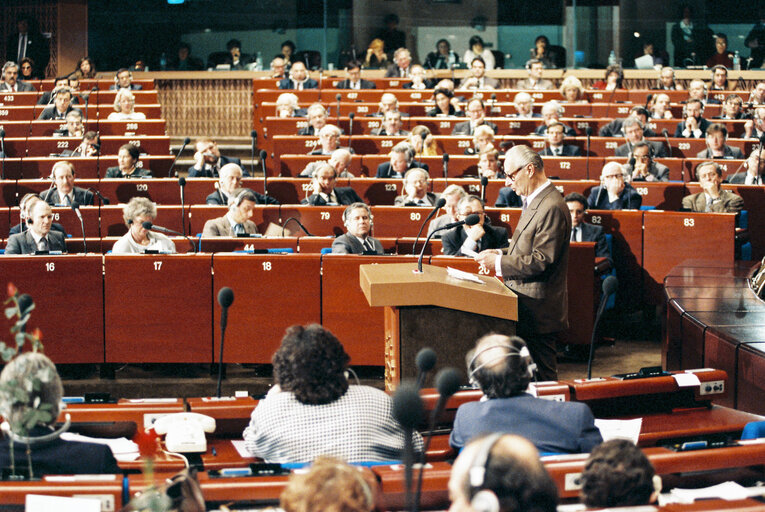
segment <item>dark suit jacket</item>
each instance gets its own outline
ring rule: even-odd
[[[371,130],[370,135],[377,136],[388,136],[388,135],[384,127],[382,127]],[[398,135],[390,135],[393,136],[407,136],[411,133],[407,131],[402,129]]]
[[[206,204],[211,205],[216,205],[227,206],[227,197],[222,196],[226,195],[216,189],[213,193],[209,194],[206,198]],[[257,200],[256,203],[259,204],[272,204],[276,205],[280,204],[278,200],[270,196],[266,196],[255,191],[251,191],[255,194]]]
[[[392,171],[390,162],[384,162],[378,166],[375,177],[378,178],[389,178],[404,177],[402,176],[394,176]],[[418,162],[413,160],[407,170],[413,168],[421,168],[429,172],[429,166],[426,164]]]
[[[61,224],[53,222],[51,226],[51,231],[55,231],[60,232],[66,239],[66,232],[64,227]],[[22,232],[22,224],[20,223],[11,227],[9,231],[9,235],[17,234]],[[27,228],[25,225],[24,232]]]
[[[533,200],[520,217],[508,249],[501,259],[501,272],[506,285],[518,295],[519,323],[525,323],[528,329],[540,334],[558,332],[568,328],[567,273],[571,224],[571,216],[562,196],[553,185],[547,185]]]
[[[343,254],[363,254],[364,252],[361,244],[356,237],[353,236],[346,233],[336,238],[332,244],[332,253]],[[380,255],[384,254],[384,250],[380,241],[370,236],[368,238],[373,244],[375,249],[375,253]]]
[[[534,134],[539,135],[545,135],[547,131],[547,125],[543,123],[535,129]],[[564,127],[564,132],[566,136],[571,137],[576,136],[576,131],[572,128],[562,123]]]
[[[583,242],[596,242],[595,251],[596,257],[603,257],[610,258],[611,256],[608,247],[603,227],[586,223],[582,223],[580,226],[582,235],[581,240]]]
[[[683,132],[685,129],[685,120],[678,122],[675,133],[673,137],[679,138],[683,138]],[[709,121],[702,117],[699,120],[698,126],[701,131],[701,136],[704,137],[706,133],[706,130],[710,123]]]
[[[404,195],[395,198],[394,203],[395,206],[420,206],[412,202],[407,201]],[[431,205],[435,205],[437,201],[440,196],[440,194],[435,193],[431,192],[427,192],[426,196],[428,201]]]
[[[217,170],[214,173],[212,169],[207,169],[201,170],[190,166],[188,176],[189,178],[218,177]],[[229,163],[235,163],[242,169],[243,177],[248,177],[250,176],[247,170],[243,167],[239,158],[228,157],[221,155],[219,159],[218,166],[220,168]]]
[[[494,207],[503,207],[507,208],[514,207],[522,207],[522,199],[515,192],[511,187],[502,187],[499,191],[498,197]]]
[[[360,79],[360,89],[376,89],[376,84],[370,80]],[[336,87],[338,89],[350,89],[350,80],[346,79],[338,83]]]
[[[649,174],[653,175],[657,181],[669,181],[669,173],[670,171],[668,167],[664,165],[657,162],[653,161],[651,166],[648,170]],[[628,164],[624,167],[626,172],[627,172],[631,175],[634,169],[632,165]],[[637,182],[648,181],[643,178],[632,178],[632,182]]]
[[[70,111],[75,109],[70,105],[66,112],[65,112],[60,118],[55,105],[51,105],[43,110],[37,120],[57,120],[55,119],[63,120]]]
[[[35,90],[34,86],[21,80],[18,80],[17,83],[18,92],[34,92]],[[0,83],[0,92],[11,91],[10,86],[3,82],[4,83]]]
[[[426,86],[421,90],[433,89],[435,84],[433,80],[428,79],[424,79],[422,83]],[[413,89],[413,82],[409,82],[405,84],[403,86],[404,89]]]
[[[663,143],[659,141],[645,141],[653,148],[654,152],[654,158],[662,158],[667,156],[667,152]],[[614,156],[621,157],[627,157],[630,155],[632,147],[630,144],[626,143],[617,147],[614,153]]]
[[[288,89],[292,90],[297,89],[293,82],[290,78],[285,78],[280,80],[278,84],[278,89]],[[307,78],[303,85],[303,89],[311,89],[318,88],[318,82],[311,78]]]
[[[27,34],[27,45],[26,56],[30,58],[34,61],[35,65],[34,73],[39,76],[43,76],[46,68],[49,62],[50,54],[50,40],[44,37],[41,33],[28,31]],[[6,61],[12,61],[19,64],[18,57],[19,33],[14,31],[9,37],[7,41],[6,52]]]
[[[202,232],[203,236],[216,237],[234,237],[235,235],[227,217],[224,214],[224,216],[212,219],[205,222]],[[250,234],[258,234],[257,227],[254,222],[248,220],[243,223],[245,229],[245,233]]]
[[[721,190],[719,200],[711,204],[711,211],[716,212],[736,213],[742,210],[744,206],[743,198],[731,191],[727,190]],[[706,197],[704,191],[684,197],[682,201],[682,209],[694,212],[706,212]]]
[[[478,241],[478,245],[476,252],[488,249],[498,249],[508,247],[509,243],[507,230],[503,227],[495,227],[486,222],[483,227],[485,232],[484,236]],[[443,253],[447,255],[455,255],[464,256],[460,249],[467,238],[467,233],[463,226],[449,230],[442,234],[442,241]]]
[[[140,84],[131,83],[129,89],[134,91],[137,90],[142,90],[142,85]],[[109,88],[109,90],[118,90],[119,88],[118,84],[114,83],[116,84],[112,84]]]
[[[731,175],[726,178],[725,182],[733,184],[745,184],[747,173],[745,172],[738,172],[740,173],[735,173]],[[765,176],[760,176],[761,180],[765,183]]]
[[[37,247],[35,243],[30,230],[10,236],[7,242],[5,254],[35,254]],[[49,251],[57,251],[66,252],[66,246],[63,234],[57,231],[51,230],[48,235],[49,247]]]
[[[125,175],[120,171],[119,167],[115,166],[116,167],[109,167],[106,172],[105,178],[151,178],[152,174],[150,170],[142,167],[138,167],[129,175]]]
[[[74,200],[82,206],[91,206],[94,202],[94,195],[91,191],[78,187],[74,187],[73,192]],[[54,187],[43,199],[52,206],[56,205],[59,198],[56,187]],[[45,194],[44,192],[41,196]]]
[[[473,135],[469,121],[466,121],[455,124],[453,129],[450,135]],[[498,130],[497,125],[493,123],[485,120],[483,124],[491,127],[496,136]]]
[[[581,149],[577,146],[564,144],[563,147],[562,156],[570,157],[574,157],[581,156]],[[546,146],[544,150],[538,154],[542,156],[554,156],[549,146]]]
[[[712,157],[710,149],[706,149],[700,152],[696,156],[697,158],[708,159],[718,158],[729,159],[743,159],[745,158],[741,149],[737,147],[733,147],[726,144],[723,149],[723,153],[724,153],[722,157]]]
[[[385,76],[387,78],[408,78],[409,74],[410,74],[412,65],[409,66],[406,71],[406,77],[401,77],[400,67],[394,62],[388,66]]]
[[[334,189],[339,205],[349,205],[358,202],[364,202],[351,187],[338,187]],[[328,203],[318,194],[313,194],[307,198],[302,200],[300,204],[306,204],[314,206],[323,206]]]
[[[606,137],[623,137],[624,135],[622,129],[625,119],[618,118],[620,119],[615,119],[611,122],[604,126],[599,130],[599,136]],[[646,127],[643,129],[644,137],[654,137],[657,135],[650,128]]]
[[[604,187],[598,186],[592,189],[588,198],[588,209],[612,210],[631,209],[639,209],[642,204],[642,196],[639,195],[636,190],[629,185],[625,185],[624,189],[618,198],[613,202],[609,202],[608,194]],[[600,192],[600,198],[597,197]]]

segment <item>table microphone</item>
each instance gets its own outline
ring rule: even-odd
[[[85,234],[84,223],[82,215],[79,209],[80,205],[76,200],[71,203],[71,207],[77,216],[81,225],[81,229],[83,237],[83,242],[84,252],[87,253],[86,235]]]
[[[418,273],[422,273],[422,261],[426,247],[428,246],[428,243],[434,234],[440,231],[451,229],[460,226],[465,225],[472,226],[478,224],[480,221],[480,216],[477,214],[470,214],[463,220],[447,224],[434,230],[428,235],[418,259]]]
[[[439,209],[444,207],[446,203],[446,199],[442,197],[436,201],[436,203],[434,207],[423,222],[419,230],[414,242],[412,255],[416,255],[416,246],[419,240],[419,238],[424,228],[427,223],[435,214]]]
[[[163,227],[155,225],[151,221],[146,221],[142,223],[142,227],[147,230],[151,230],[183,237],[192,245],[192,248],[195,254],[197,251],[196,245],[193,240],[186,235],[176,231]]]
[[[85,102],[85,122],[89,121],[88,120],[88,115],[89,101],[90,95],[94,93],[98,90],[97,86],[94,86],[84,98]]]
[[[251,157],[250,166],[251,168],[250,173],[253,178],[255,176],[254,171],[254,166],[255,150],[257,139],[257,131],[252,129],[251,134]]]
[[[480,180],[481,188],[481,200],[485,205],[486,197],[486,190],[488,183],[488,178],[485,176],[481,176]]]
[[[102,205],[109,205],[110,203],[109,199],[104,197],[97,189],[92,188],[88,188],[87,190],[92,192],[98,196],[100,198]]]
[[[267,184],[267,177],[266,160],[268,156],[267,151],[261,150],[259,154],[261,166],[263,174],[264,187],[264,196],[268,197]]]
[[[435,366],[437,360],[437,356],[434,350],[428,347],[424,347],[416,355],[415,363],[418,370],[416,384],[418,389],[422,389],[428,372],[430,372]]]
[[[179,177],[178,182],[180,188],[181,210],[181,219],[182,223],[183,235],[186,236],[185,213],[185,191],[186,181],[185,177]]]
[[[340,122],[340,105],[342,97],[343,96],[339,93],[337,94],[336,95],[337,106],[336,117],[336,123],[339,128]]]
[[[172,177],[172,171],[176,162],[180,155],[183,151],[188,143],[189,143],[191,139],[187,136],[184,140],[181,148],[176,155],[169,169],[168,173],[168,177]]]
[[[351,139],[352,141],[353,127],[353,123],[355,115],[355,113],[350,111],[349,116],[349,139],[348,144],[349,150],[352,150]]]
[[[234,301],[234,294],[232,289],[228,287],[222,287],[218,294],[218,302],[221,307],[221,316],[220,320],[221,336],[219,354],[219,358],[217,384],[217,390],[216,394],[217,398],[221,398],[221,389],[223,365],[224,338],[227,325],[227,319],[228,309]]]
[[[449,159],[450,157],[448,153],[444,153],[442,157],[442,162],[443,174],[445,181],[445,183],[448,178],[448,167]]]
[[[424,417],[424,406],[417,387],[409,382],[400,385],[394,394],[392,400],[392,415],[401,426],[404,431],[405,444],[403,458],[405,470],[406,510],[415,510],[414,496],[412,487],[413,479],[414,447],[412,438],[414,430],[420,425]]]
[[[610,275],[603,281],[602,288],[603,293],[596,316],[592,332],[587,371],[587,380],[591,379],[592,362],[594,354],[595,344],[595,338],[600,319],[604,311],[606,303],[611,295],[618,289],[618,281],[616,277],[612,275]]]

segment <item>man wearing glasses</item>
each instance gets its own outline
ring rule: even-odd
[[[608,162],[602,169],[600,181],[600,185],[592,189],[588,198],[588,209],[612,210],[633,209],[639,209],[642,203],[642,198],[635,189],[625,182],[625,174],[621,165],[617,162]]]
[[[483,203],[479,197],[474,195],[468,195],[460,200],[457,207],[458,211],[457,217],[458,221],[464,220],[469,214],[478,214],[481,220],[473,226],[464,225],[447,231],[442,237],[443,251],[446,255],[470,256],[483,250],[505,248],[509,245],[507,229],[491,226],[489,219],[485,216]]]
[[[561,334],[568,326],[567,270],[571,227],[571,216],[561,195],[545,175],[541,156],[525,145],[513,146],[506,154],[505,163],[506,184],[523,198],[523,212],[507,249],[489,249],[481,251],[474,259],[504,279],[505,283],[518,297],[518,317],[517,334],[526,341],[532,357],[537,366],[540,380],[557,380],[556,346]]]

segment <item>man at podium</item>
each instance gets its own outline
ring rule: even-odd
[[[541,156],[525,145],[517,145],[507,151],[505,161],[506,186],[511,187],[523,200],[523,211],[507,249],[490,249],[482,251],[475,257],[475,261],[494,271],[518,297],[518,323],[517,334],[527,342],[532,356],[538,367],[538,373],[541,380],[557,380],[556,345],[562,331],[568,327],[567,271],[571,225],[571,217],[562,196],[545,175]]]

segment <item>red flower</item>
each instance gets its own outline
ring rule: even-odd
[[[160,438],[156,433],[153,428],[145,430],[139,428],[132,440],[138,445],[140,455],[143,457],[154,457],[160,449],[159,440]]]
[[[31,333],[32,336],[35,337],[38,341],[42,340],[42,333],[39,328],[36,327]]]
[[[18,293],[18,289],[17,288],[12,282],[8,282],[7,287],[7,294],[9,298],[13,297]]]

